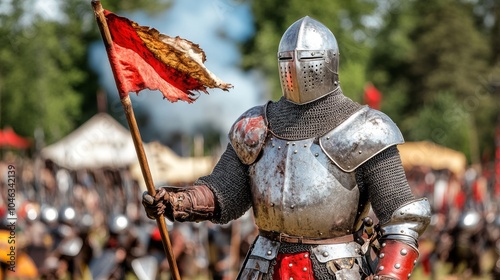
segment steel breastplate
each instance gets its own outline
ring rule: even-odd
[[[314,238],[329,238],[352,234],[356,223],[360,193],[356,183],[354,172],[344,172],[335,165],[322,150],[316,139],[309,139],[294,141],[280,139],[269,133],[262,150],[261,158],[250,166],[250,176],[253,199],[253,210],[257,226],[262,230],[282,232],[290,235]]]

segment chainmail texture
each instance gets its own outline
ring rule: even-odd
[[[381,224],[386,223],[391,217],[393,212],[404,203],[413,200],[414,196],[407,182],[406,176],[404,172],[398,150],[396,146],[391,146],[372,158],[356,170],[356,179],[361,192],[364,193],[366,192],[371,201],[372,207]]]
[[[310,103],[299,105],[289,102],[286,98],[282,97],[279,101],[268,103],[267,116],[269,127],[273,134],[281,138],[292,140],[304,139],[322,136],[336,127],[344,121],[355,112],[360,109],[362,106],[343,95],[340,87],[332,93],[322,98]]]
[[[248,166],[241,163],[236,153],[229,143],[227,148],[214,168],[210,175],[199,178],[194,185],[206,185],[214,192],[216,201],[216,208],[211,222],[224,224],[234,219],[241,217],[252,205],[252,199],[249,185]]]

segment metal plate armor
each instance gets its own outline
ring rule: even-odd
[[[250,167],[251,186],[253,195],[253,210],[257,225],[261,230],[281,232],[291,235],[312,238],[332,238],[352,234],[358,213],[358,207],[360,194],[355,181],[355,174],[342,171],[333,163],[323,151],[315,139],[308,139],[297,141],[290,141],[278,138],[269,133],[264,145],[261,158]]]
[[[388,116],[381,112],[370,108],[366,106],[354,114],[341,124],[330,132],[320,138],[320,145],[330,158],[334,162],[343,170],[347,172],[353,171],[362,164],[385,149],[391,146],[404,143],[403,137],[398,127]]]

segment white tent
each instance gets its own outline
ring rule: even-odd
[[[215,157],[181,157],[179,156],[169,148],[158,142],[152,142],[145,145],[144,147],[153,182],[156,186],[160,184],[179,185],[193,183],[198,177],[209,174],[212,170],[216,162]],[[140,186],[144,189],[146,189],[145,183],[143,177],[139,163],[138,162],[130,166],[131,176],[139,182]]]
[[[42,149],[41,156],[46,159],[50,159],[60,166],[73,170],[89,168],[94,168],[109,167],[114,168],[127,166],[137,162],[137,158],[134,146],[130,132],[108,114],[104,113],[98,113],[80,127],[59,141]]]

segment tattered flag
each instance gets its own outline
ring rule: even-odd
[[[100,26],[102,31],[108,29],[110,38],[105,39],[108,56],[114,74],[117,87],[121,98],[128,96],[129,92],[138,92],[144,89],[159,90],[165,98],[172,102],[180,100],[192,103],[196,98],[194,91],[201,91],[207,93],[207,88],[219,88],[226,91],[233,86],[225,83],[218,78],[203,65],[206,59],[204,51],[198,45],[179,37],[170,37],[153,28],[142,26],[128,19],[101,8],[100,12],[96,10],[96,15],[102,11]],[[108,36],[103,33],[103,37]]]

